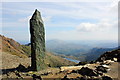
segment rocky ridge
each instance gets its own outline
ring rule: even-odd
[[[17,42],[14,40],[10,38],[8,38],[4,36],[0,35],[0,39],[1,41],[0,46],[0,50],[3,52],[8,52],[10,54],[18,56],[22,58],[27,58],[28,54],[25,49],[26,49],[30,50],[31,49],[23,45],[21,45]]]

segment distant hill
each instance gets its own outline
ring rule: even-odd
[[[45,42],[47,43],[46,44],[47,50],[52,52],[60,54],[64,54],[68,56],[74,56],[74,54],[79,53],[83,53],[87,52],[90,48],[89,46],[81,44],[71,42],[59,40],[49,40]]]
[[[99,56],[103,54],[104,52],[109,51],[116,49],[117,48],[111,48],[117,45],[115,44],[117,43],[110,41],[99,41],[99,43],[96,41],[87,41],[89,42],[85,41],[80,41],[82,42],[78,41],[79,42],[75,41],[77,42],[71,41],[73,42],[68,41],[56,40],[50,40],[46,42],[47,50],[58,54],[63,54],[69,56],[73,56],[79,58],[80,61],[87,61],[96,60]]]
[[[46,42],[46,50],[53,53],[60,55],[71,56],[77,57],[82,54],[86,53],[92,48],[89,46],[77,43],[71,42],[60,40],[49,40],[47,41]],[[27,43],[29,44],[25,44],[28,46],[30,46],[30,43]]]
[[[11,65],[13,63],[17,63],[18,61],[18,63],[22,61],[21,59],[23,58],[30,58],[31,50],[30,46],[22,45],[14,40],[10,38],[5,37],[5,36],[0,35],[0,39],[2,43],[1,45],[0,43],[0,50],[2,50],[2,55],[3,53],[4,58],[1,59],[5,62],[4,63],[6,62],[11,62]],[[69,61],[57,55],[55,55],[52,53],[46,52],[45,61],[45,62],[48,66],[49,67],[57,67],[62,66],[65,65],[63,66],[68,65],[75,65],[76,63]],[[7,63],[6,63],[6,65],[10,65]],[[31,62],[27,62],[25,63],[29,63]],[[29,61],[28,59],[26,60]]]
[[[99,56],[106,52],[109,51],[111,51],[119,48],[94,48],[90,50],[86,55],[86,60],[89,61],[95,60],[99,57],[101,57]]]

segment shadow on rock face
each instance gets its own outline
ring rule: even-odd
[[[42,78],[41,77],[34,74],[33,74],[32,78],[33,76],[33,80],[42,80]]]
[[[29,65],[27,68],[24,66],[20,64],[16,69],[17,71],[22,72],[27,72],[31,70],[31,67]]]
[[[108,68],[102,66],[98,66],[96,70],[99,71],[104,72],[102,73],[107,73],[107,70]]]
[[[77,72],[82,75],[93,76],[98,76],[98,74],[93,70],[87,67],[84,67],[82,68]]]
[[[31,71],[31,67],[29,65],[27,68],[24,66],[20,64],[19,66],[15,68],[5,69],[1,69],[2,73],[3,74],[7,74],[7,73],[16,71],[21,72],[27,72]]]
[[[107,76],[103,76],[102,79],[103,80],[113,80],[113,79]]]

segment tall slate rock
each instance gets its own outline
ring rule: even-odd
[[[40,12],[36,9],[31,19],[30,20],[30,27],[31,41],[31,67],[33,71],[38,71],[44,68],[45,66],[44,60],[45,54],[45,33],[43,21],[41,17],[41,16]]]

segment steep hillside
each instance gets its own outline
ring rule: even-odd
[[[10,38],[5,37],[1,35],[0,34],[0,38],[2,42],[0,46],[2,46],[2,52],[6,52],[10,54],[18,56],[24,58],[28,56],[30,49],[31,48],[23,45],[20,45],[19,43],[14,40]]]
[[[3,67],[6,68],[12,68],[12,66],[16,67],[20,64],[25,64],[25,66],[30,66],[31,62],[30,64],[31,61],[30,56],[31,51],[30,46],[28,46],[22,45],[17,42],[14,40],[1,35],[0,34],[0,39],[2,43],[3,44],[0,44],[1,49],[0,47],[1,50],[2,48],[2,57]],[[45,61],[49,68],[50,67],[57,67],[65,65],[73,65],[77,63],[72,62],[62,58],[63,57],[58,56],[48,52],[46,52]],[[8,63],[11,62],[11,65]]]

